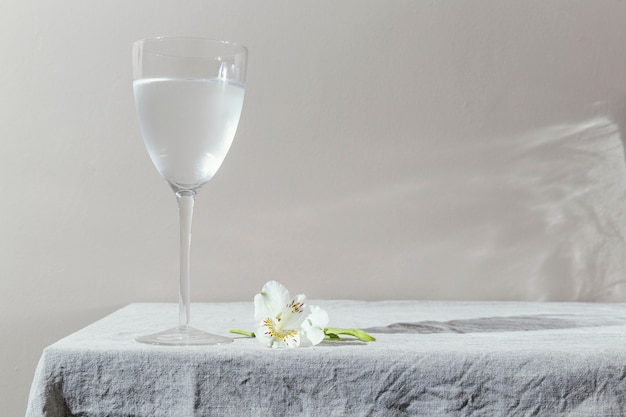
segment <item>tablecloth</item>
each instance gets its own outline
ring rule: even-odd
[[[133,337],[176,325],[178,305],[143,303],[125,307],[44,349],[37,368],[30,393],[27,417],[73,417],[316,416],[626,416],[626,304],[586,303],[364,301],[322,300],[315,303],[328,311],[331,327],[356,327],[370,330],[377,342],[329,341],[315,347],[292,349],[269,349],[253,339],[235,336],[234,343],[220,346],[194,347],[173,347],[138,344]],[[226,335],[229,328],[253,329],[253,303],[198,303],[192,305],[192,324],[198,328]]]

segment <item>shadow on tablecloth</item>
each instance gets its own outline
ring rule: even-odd
[[[568,314],[542,314],[538,315],[527,315],[504,317],[491,317],[453,320],[444,322],[436,321],[425,321],[410,323],[395,323],[385,326],[362,329],[369,333],[381,333],[385,334],[404,333],[428,334],[437,333],[477,333],[500,332],[534,331],[591,327],[616,326],[626,324],[626,318],[616,317],[592,317]]]

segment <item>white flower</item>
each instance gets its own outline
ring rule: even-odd
[[[267,347],[289,347],[310,346],[319,344],[325,337],[324,330],[329,320],[327,313],[322,309],[316,306],[309,306],[303,293],[291,298],[287,288],[275,281],[270,281],[264,285],[261,292],[254,297],[256,329],[254,333],[257,340]]]

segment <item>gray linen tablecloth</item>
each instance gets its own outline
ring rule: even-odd
[[[626,304],[489,302],[315,301],[329,313],[331,327],[367,327],[377,338],[377,342],[326,342],[313,348],[267,349],[253,339],[237,338],[231,345],[203,347],[162,347],[135,343],[134,335],[159,330],[176,324],[177,306],[173,304],[132,304],[44,349],[30,393],[27,417],[80,417],[323,416],[626,416]],[[205,330],[225,334],[229,328],[253,329],[253,303],[211,303],[192,306],[192,325]]]

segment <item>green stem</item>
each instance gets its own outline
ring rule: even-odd
[[[249,337],[255,337],[255,336],[254,332],[248,332],[243,330],[235,329],[230,329],[229,332],[231,333],[243,335]]]
[[[340,335],[347,335],[352,336],[362,341],[367,342],[371,342],[376,340],[376,339],[364,331],[359,329],[351,328],[346,329],[338,328],[326,328],[324,331],[325,335],[332,339],[338,339]]]

